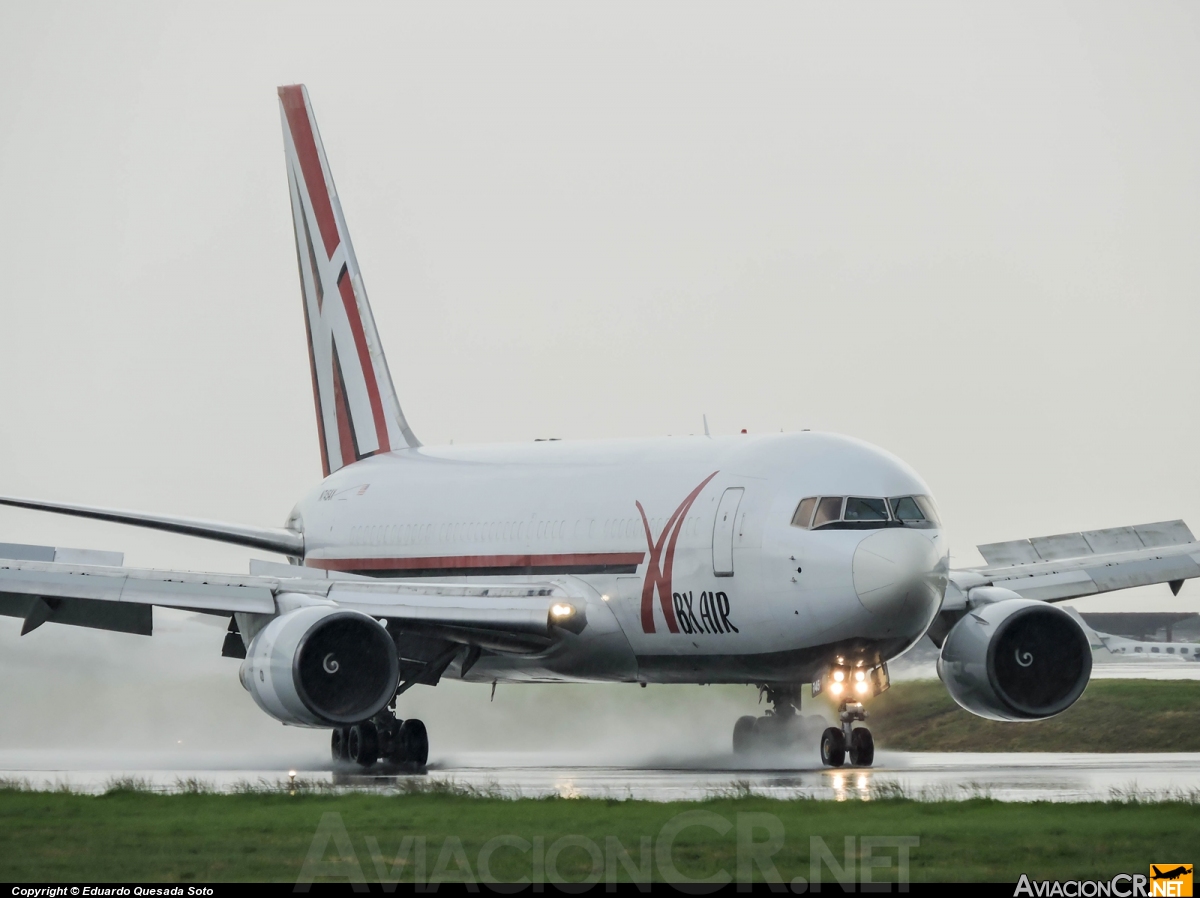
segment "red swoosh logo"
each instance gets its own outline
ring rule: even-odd
[[[691,492],[670,517],[658,539],[654,540],[646,514],[640,501],[635,503],[643,522],[649,553],[641,603],[641,622],[645,633],[656,633],[653,611],[653,596],[657,589],[661,608],[670,633],[678,633],[679,629],[672,602],[672,570],[676,545],[680,530],[688,512],[702,490],[719,473],[715,470]]]

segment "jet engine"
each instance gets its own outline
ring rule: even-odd
[[[274,618],[253,638],[240,671],[241,682],[264,712],[286,724],[314,727],[338,727],[367,720],[384,708],[395,694],[399,673],[399,663],[396,645],[384,626],[366,614],[329,605],[303,607]]]
[[[1063,610],[1038,600],[1012,598],[978,606],[966,614],[947,635],[937,663],[938,673],[956,703],[980,717],[1003,721],[1023,721],[1044,719],[1062,712],[1078,699],[1088,684],[1092,666],[1090,643],[1081,627]]]

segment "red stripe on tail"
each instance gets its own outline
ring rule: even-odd
[[[347,268],[343,266],[338,281],[338,286],[353,336],[359,362],[364,378],[377,435],[378,452],[390,452],[390,443],[387,428],[387,423],[381,401],[379,388],[351,280]]]
[[[327,477],[331,474],[327,445],[322,405],[319,392],[315,358],[312,341],[311,324],[306,310],[304,317],[306,333],[308,344],[308,354],[318,430],[323,476]]]
[[[314,136],[314,126],[310,120],[301,85],[279,87],[278,92],[283,106],[302,171],[306,188],[312,204],[324,244],[327,258],[331,258],[339,245],[340,239]]]
[[[347,401],[340,362],[337,354],[336,345],[332,350],[334,390],[334,408],[338,431],[339,445],[341,456],[341,466],[346,466],[358,460],[358,455],[354,437],[352,419]]]

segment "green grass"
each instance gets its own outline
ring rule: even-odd
[[[862,852],[862,836],[915,837],[920,842],[910,849],[912,880],[1015,881],[1023,871],[1033,878],[1106,878],[1122,871],[1144,873],[1150,861],[1191,858],[1200,826],[1200,805],[1185,803],[1008,804],[979,799],[962,802],[919,802],[903,799],[862,802],[778,801],[754,797],[724,798],[692,803],[593,800],[477,798],[449,793],[385,796],[374,794],[154,794],[122,790],[99,796],[0,789],[0,881],[95,881],[190,882],[253,880],[296,881],[323,818],[332,835],[323,853],[323,862],[345,875],[358,869],[369,882],[381,878],[373,854],[388,877],[404,836],[424,837],[425,877],[430,879],[444,850],[452,874],[459,870],[453,860],[457,838],[473,874],[478,875],[479,850],[491,838],[508,834],[549,849],[564,835],[583,836],[613,858],[611,836],[638,862],[643,837],[657,841],[667,823],[684,812],[701,812],[730,826],[724,835],[699,825],[684,829],[674,842],[673,861],[681,875],[700,878],[722,870],[737,875],[737,824],[777,820],[784,834],[783,846],[772,859],[783,881],[811,876],[810,837],[822,838],[839,865],[846,862],[844,837],[856,837],[850,859]],[[492,856],[491,873],[502,882],[532,875],[532,852],[503,847]],[[593,862],[584,847],[561,849],[556,869],[567,881],[585,878]],[[875,851],[893,860],[875,878],[896,880],[896,848]],[[396,870],[399,879],[412,881],[414,854]],[[354,857],[337,858],[342,826]],[[655,881],[665,877],[657,857],[650,870]],[[754,841],[766,840],[768,829],[753,831]],[[821,874],[827,883],[833,878],[827,865]],[[630,877],[618,864],[619,880]]]
[[[956,706],[939,680],[898,683],[868,704],[869,724],[879,746],[898,750],[947,751],[1178,752],[1200,752],[1200,727],[1195,726],[1200,710],[1200,681],[1094,680],[1077,703],[1061,715],[1043,722],[1007,723],[983,720]]]
[[[364,878],[437,879],[460,879],[459,859],[478,877],[481,847],[498,836],[512,836],[528,848],[499,847],[491,857],[491,874],[501,882],[534,876],[534,856],[556,853],[555,842],[565,836],[581,837],[558,847],[557,871],[567,880],[582,880],[592,869],[591,844],[625,882],[631,875],[615,858],[619,847],[638,865],[644,840],[656,847],[666,825],[683,813],[709,814],[708,821],[729,826],[724,834],[698,825],[681,830],[670,856],[680,875],[699,878],[723,871],[737,876],[738,827],[756,821],[782,827],[783,846],[771,859],[782,881],[813,877],[811,850],[825,844],[838,864],[850,862],[859,877],[863,836],[906,837],[920,840],[910,850],[911,878],[916,881],[1014,881],[1024,872],[1034,879],[1106,879],[1119,872],[1144,873],[1149,862],[1191,857],[1200,827],[1200,805],[1193,802],[1002,803],[980,798],[959,802],[920,802],[897,796],[866,802],[778,801],[740,794],[732,783],[729,796],[689,804],[607,800],[515,799],[466,794],[433,782],[401,796],[302,790],[295,795],[269,789],[230,795],[209,794],[200,783],[181,783],[180,794],[153,795],[131,780],[100,796],[30,791],[0,783],[0,881],[132,881],[195,882],[257,880],[297,881],[323,819],[328,843],[317,859],[335,880],[361,871]],[[939,682],[902,682],[870,703],[870,724],[881,746],[894,749],[1021,751],[1200,751],[1200,683],[1188,681],[1101,681],[1094,681],[1078,704],[1056,719],[1032,724],[1007,724],[981,720],[956,707]],[[896,880],[896,847],[876,851],[891,861],[874,878]],[[652,849],[649,871],[654,880],[675,878]],[[393,866],[405,837],[412,838],[406,862]],[[767,828],[752,831],[755,842],[769,837]],[[823,864],[821,878],[832,883],[833,872]],[[856,837],[848,856],[844,840]],[[348,839],[347,857],[337,847]]]

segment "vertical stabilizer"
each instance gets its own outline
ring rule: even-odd
[[[375,454],[421,445],[409,427],[398,402],[305,86],[301,85],[279,87],[286,157],[323,468],[326,475],[358,460]]]

